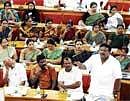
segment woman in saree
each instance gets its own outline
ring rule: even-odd
[[[35,29],[32,24],[32,19],[33,18],[30,17],[26,18],[24,22],[21,24],[20,28],[20,32],[19,39],[23,41],[27,38],[31,38],[35,40],[36,40]]]
[[[34,41],[32,39],[28,39],[26,42],[27,48],[21,50],[20,56],[20,60],[19,61],[26,64],[27,65],[35,64],[36,63],[36,59],[37,55],[41,54],[41,51],[38,49],[34,48]]]
[[[8,46],[8,40],[5,38],[1,39],[0,40],[0,65],[3,66],[3,60],[8,57],[9,57],[15,60],[17,59],[17,55],[16,51],[14,47]]]
[[[89,10],[83,14],[85,15],[82,16],[82,20],[79,21],[79,25],[84,26],[91,26],[95,23],[99,22],[99,23],[103,21],[105,20],[103,19],[105,19],[103,15],[99,13],[97,13],[97,3],[95,2],[91,2],[90,6],[90,10]]]
[[[106,37],[104,33],[100,31],[100,27],[99,24],[94,24],[92,30],[93,31],[88,31],[85,36],[84,39],[84,41],[85,39],[87,43],[93,46],[97,46],[101,44],[106,42]]]
[[[47,48],[46,48],[42,51],[42,55],[43,55],[47,58],[47,62],[53,64],[60,64],[61,62],[62,51],[64,50],[61,49],[56,47],[56,43],[54,39],[51,38],[47,40]]]

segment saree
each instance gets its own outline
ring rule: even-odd
[[[24,60],[30,60],[32,62],[36,61],[37,54],[38,56],[41,52],[37,50],[32,50],[34,51],[28,52],[26,53],[24,57]]]
[[[54,60],[60,58],[62,54],[62,50],[61,49],[57,49],[53,51],[49,51],[47,48],[42,51],[42,55],[44,55],[47,59],[51,59]]]
[[[90,15],[90,16],[86,18],[85,24],[88,26],[93,26],[93,24],[99,22],[103,21],[104,17],[102,14],[98,13],[97,13],[93,15]]]
[[[104,33],[99,31],[95,36],[92,36],[93,32],[92,34],[92,31],[90,31],[85,35],[85,39],[86,39],[88,44],[92,45],[94,41],[96,44],[96,45],[100,44],[106,41],[106,37],[105,37]]]

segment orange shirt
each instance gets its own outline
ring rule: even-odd
[[[56,69],[48,66],[46,66],[44,71],[43,69],[42,72],[39,77],[39,85],[41,89],[50,89],[52,84],[51,85],[52,82],[50,81],[58,79],[57,78],[57,74],[55,70]],[[40,68],[37,64],[32,70],[31,72],[31,76],[35,75],[39,69]]]

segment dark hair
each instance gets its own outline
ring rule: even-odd
[[[100,27],[99,23],[94,23],[92,27],[93,30],[95,26],[99,26]]]
[[[30,42],[34,42],[34,40],[29,38],[29,40],[28,38],[26,42],[27,46]]]
[[[24,21],[25,22],[26,22],[30,19],[33,19],[31,18],[33,17],[29,16],[25,18]]]
[[[35,6],[34,2],[30,1],[25,5],[33,4]]]
[[[7,19],[3,19],[2,18],[1,23],[4,21],[8,22],[8,20]]]
[[[75,44],[80,41],[80,43],[81,41],[83,45],[83,41],[81,39],[77,39],[75,42]]]
[[[31,1],[29,2],[25,5],[33,4],[35,10],[35,6],[34,2]]]
[[[21,26],[25,26],[27,21],[30,19],[32,19],[32,17],[30,16],[26,16],[22,24],[21,25]]]
[[[90,3],[90,7],[91,9],[93,5],[96,5],[97,7],[97,3],[96,2],[92,2]]]
[[[116,5],[112,5],[110,8],[109,14],[110,12],[111,14],[112,9],[115,8],[117,9],[117,6]]]
[[[101,47],[105,47],[109,49],[108,50],[110,53],[111,49],[110,45],[109,45],[105,43],[104,43],[100,45],[100,49]]]
[[[64,61],[67,60],[71,60],[72,63],[72,58],[68,57],[64,57],[63,59],[63,63],[64,65]]]
[[[73,26],[73,22],[70,18],[67,22],[67,26],[71,26],[69,27]]]
[[[7,1],[4,3],[4,9],[6,6],[7,3],[11,8],[11,5],[12,7],[11,2]]]
[[[121,26],[122,27],[124,28],[124,25],[123,24],[119,24],[118,23],[117,28]]]
[[[51,44],[56,46],[55,40],[51,38],[47,40],[47,44]]]
[[[37,61],[38,64],[40,60],[45,59],[47,58],[42,54],[41,54],[39,55],[38,55],[36,59]]]

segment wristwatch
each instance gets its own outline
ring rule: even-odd
[[[119,91],[115,90],[117,91],[113,91],[113,95],[115,99],[116,98],[118,97],[118,92],[121,92]]]

